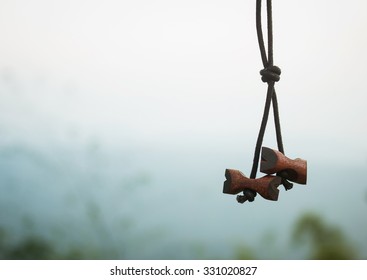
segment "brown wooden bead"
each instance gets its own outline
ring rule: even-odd
[[[307,180],[307,161],[299,158],[293,159],[295,160],[290,159],[280,152],[266,147],[262,147],[261,161],[260,166],[260,171],[267,174],[272,174],[277,173],[277,175],[282,177],[288,180],[301,184],[306,184]]]
[[[246,189],[249,189],[258,193],[265,199],[272,200],[276,201],[278,199],[279,191],[277,188],[281,183],[282,180],[281,177],[269,175],[267,175],[261,178],[253,179],[247,178],[244,174],[237,170],[231,169],[226,169],[225,174],[226,179],[227,179],[224,183],[223,189],[223,193],[230,194],[237,194]]]

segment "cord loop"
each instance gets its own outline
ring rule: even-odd
[[[259,132],[256,143],[254,157],[250,177],[250,178],[255,180],[260,157],[260,153],[269,114],[271,104],[273,105],[273,109],[277,142],[279,152],[284,154],[284,150],[281,132],[279,112],[277,97],[274,86],[274,83],[279,81],[281,72],[280,68],[273,65],[273,35],[272,12],[272,0],[266,0],[267,8],[267,20],[268,48],[266,53],[262,29],[261,16],[261,10],[262,0],[256,0],[256,28],[262,63],[264,67],[260,72],[262,81],[268,83],[267,93],[264,110]],[[236,196],[239,203],[243,203],[246,201],[254,201],[257,192],[247,189],[243,191],[243,195]],[[292,189],[292,184],[284,179],[282,183],[286,189]]]

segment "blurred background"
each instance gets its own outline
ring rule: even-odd
[[[134,0],[62,0],[1,0],[0,5],[0,259],[367,259],[367,253],[367,144],[366,118],[367,90],[364,84],[367,42],[367,2],[363,0],[339,1],[273,1],[274,34],[274,63],[282,69],[281,81],[276,84],[285,150],[288,157],[306,159],[308,163],[308,185],[296,185],[288,193],[281,187],[278,202],[268,201],[259,197],[252,203],[238,204],[233,196],[222,193],[225,168],[238,169],[249,176],[266,94],[266,85],[261,82],[259,72],[262,68],[255,27],[255,1],[184,0]],[[271,115],[263,145],[277,149]]]

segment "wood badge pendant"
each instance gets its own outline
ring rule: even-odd
[[[274,86],[280,79],[281,69],[273,64],[273,37],[272,14],[272,0],[267,0],[267,10],[268,48],[266,53],[261,23],[261,6],[262,0],[256,0],[256,25],[258,41],[262,60],[264,68],[260,72],[262,81],[268,84],[267,94],[266,99],[263,116],[256,144],[254,158],[250,178],[246,177],[244,174],[237,170],[231,169],[226,169],[225,174],[226,180],[223,187],[223,193],[235,195],[243,191],[243,195],[237,195],[237,201],[241,203],[254,200],[256,195],[259,194],[265,199],[274,201],[278,200],[279,192],[278,187],[282,184],[287,191],[293,187],[292,182],[300,184],[306,184],[307,180],[307,163],[304,159],[297,158],[293,160],[285,156],[280,126],[280,121],[277,97]],[[278,150],[274,150],[266,147],[262,147],[262,144],[270,109],[271,103],[273,106],[274,120]],[[260,168],[260,172],[267,174],[264,177],[256,178],[256,174],[261,153]]]
[[[297,158],[293,160],[288,158],[278,151],[265,147],[262,148],[260,167],[260,171],[268,175],[261,177],[262,178],[251,179],[247,177],[240,171],[233,169],[226,169],[225,174],[226,180],[223,186],[223,193],[235,195],[241,192],[245,192],[249,190],[255,193],[255,197],[257,193],[267,200],[278,201],[279,192],[278,188],[284,179],[301,184],[306,184],[307,180],[307,161]],[[244,201],[252,201],[246,197]]]

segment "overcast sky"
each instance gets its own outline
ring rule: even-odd
[[[80,0],[66,1],[34,0],[30,1],[2,1],[0,9],[0,68],[4,80],[12,80],[22,91],[24,102],[30,102],[48,114],[71,122],[78,126],[105,134],[110,127],[114,134],[117,126],[128,130],[136,141],[169,141],[190,135],[205,140],[222,138],[229,145],[233,139],[254,144],[260,122],[266,89],[260,78],[261,61],[255,31],[255,1],[143,1],[88,1]],[[366,2],[361,0],[343,1],[274,1],[274,61],[284,71],[277,86],[286,148],[302,153],[317,151],[327,157],[341,157],[355,161],[366,162],[366,91],[364,86],[366,58]],[[269,145],[274,145],[272,132],[268,132]],[[270,117],[269,127],[274,126]]]

